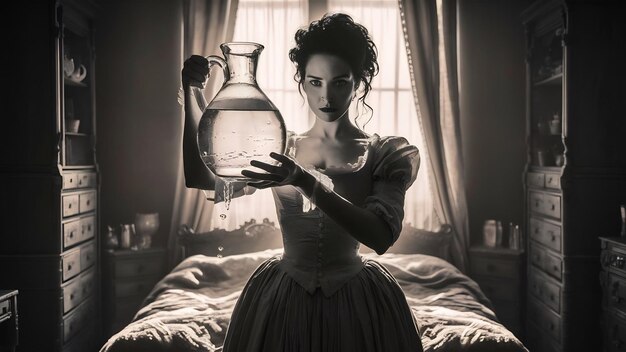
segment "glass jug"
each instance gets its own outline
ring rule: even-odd
[[[250,168],[250,161],[254,159],[277,166],[277,161],[269,157],[270,152],[284,153],[286,141],[286,128],[283,118],[276,107],[257,85],[256,72],[259,56],[264,47],[260,44],[248,42],[231,42],[220,45],[225,59],[212,55],[207,57],[210,69],[215,65],[221,67],[225,78],[222,87],[206,107],[200,106],[203,113],[198,128],[198,144],[200,155],[203,161],[212,172],[227,182],[248,179],[240,173],[243,169]]]

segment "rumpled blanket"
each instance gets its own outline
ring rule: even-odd
[[[273,256],[282,253],[282,248],[221,258],[198,255],[185,259],[153,288],[130,324],[109,339],[99,352],[140,351],[220,351],[233,308],[241,291],[252,272],[264,261]],[[445,261],[433,256],[417,254],[387,254],[382,255],[370,254],[363,255],[379,261],[391,272],[401,285],[417,321],[424,351],[485,351],[518,352],[527,350],[519,340],[497,320],[490,303],[474,281]]]

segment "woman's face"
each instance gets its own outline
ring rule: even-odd
[[[350,67],[344,60],[336,56],[329,54],[313,54],[309,59],[305,68],[305,78],[303,84],[303,89],[307,97],[308,104],[317,117],[326,122],[333,122],[347,114],[355,89],[355,80]]]

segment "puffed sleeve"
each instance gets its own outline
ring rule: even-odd
[[[404,137],[382,137],[374,151],[375,151],[372,175],[372,189],[370,194],[365,200],[364,207],[378,215],[388,223],[393,236],[393,244],[397,240],[401,231],[404,214],[404,203],[406,191],[416,179],[420,163],[420,157],[419,150],[408,142]]]

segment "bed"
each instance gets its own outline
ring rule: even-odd
[[[220,351],[233,307],[249,276],[263,261],[282,252],[280,245],[280,232],[269,222],[257,224],[252,220],[233,232],[220,230],[200,235],[183,228],[180,237],[184,259],[153,288],[130,323],[106,342],[100,352],[136,351]],[[366,250],[364,256],[374,258],[384,265],[398,280],[417,320],[424,351],[495,351],[528,352],[519,339],[498,322],[490,303],[476,283],[445,260],[445,246],[438,242],[450,235],[448,230],[424,237],[424,231],[401,236],[405,242],[396,244],[389,252],[380,256]],[[422,249],[417,251],[406,242],[419,240]]]

